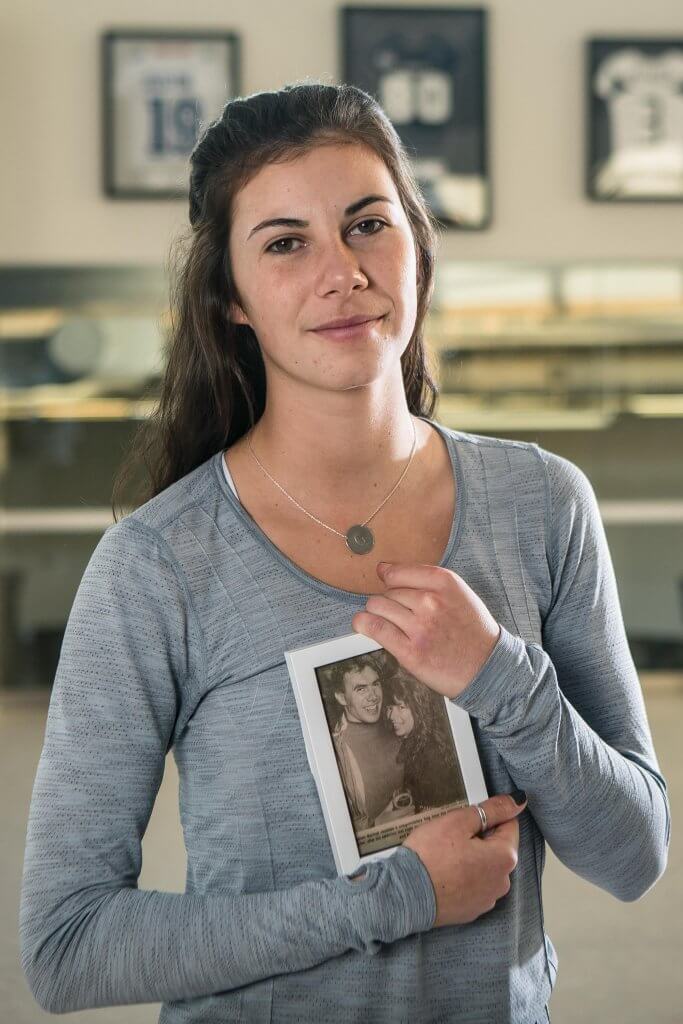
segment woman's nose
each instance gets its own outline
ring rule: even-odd
[[[360,264],[357,254],[340,241],[327,247],[320,258],[317,290],[319,294],[324,295],[332,291],[345,292],[358,288],[367,287],[368,279]]]

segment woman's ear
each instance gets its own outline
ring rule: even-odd
[[[231,322],[238,324],[251,325],[243,310],[238,304],[234,302],[230,304],[230,313],[229,313]]]

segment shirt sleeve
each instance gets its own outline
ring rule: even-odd
[[[303,970],[350,950],[373,954],[384,944],[433,926],[437,907],[431,880],[418,855],[403,846],[389,859],[366,864],[366,875],[357,883],[345,877],[306,882],[285,890],[239,895],[199,895],[138,889],[142,841],[163,774],[166,753],[172,746],[184,694],[201,685],[205,666],[202,635],[182,573],[167,544],[158,532],[128,517],[105,531],[86,568],[66,624],[29,811],[19,916],[22,968],[35,999],[46,1011],[61,1013],[102,1006],[187,999],[233,988],[281,973]]]
[[[502,627],[500,637],[486,664],[454,702],[476,717],[497,748],[517,786],[527,791],[529,810],[556,855],[573,871],[624,901],[640,898],[655,882],[666,867],[670,830],[670,812],[666,785],[655,754],[639,681],[627,641],[611,558],[594,491],[584,472],[568,460],[538,448],[547,477],[547,555],[552,583],[551,602],[542,626],[542,645],[525,642]]]

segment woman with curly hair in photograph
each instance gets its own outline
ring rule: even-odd
[[[399,672],[385,683],[385,707],[396,736],[402,741],[396,760],[404,765],[404,788],[410,792],[416,814],[430,807],[440,807],[448,804],[468,801],[459,765],[448,729],[443,702],[428,688],[409,682]]]

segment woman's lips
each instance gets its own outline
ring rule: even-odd
[[[333,340],[343,340],[359,338],[364,336],[377,324],[384,318],[383,316],[350,326],[344,327],[320,329],[313,331]]]

